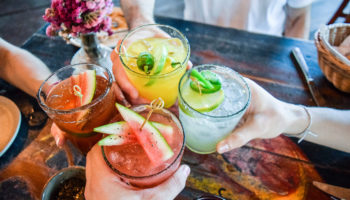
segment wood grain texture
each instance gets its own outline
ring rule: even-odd
[[[309,185],[313,179],[321,181],[324,176],[329,183],[346,186],[350,176],[349,165],[350,167],[350,155],[307,143],[303,143],[300,147],[287,137],[282,136],[271,140],[255,140],[243,147],[222,155],[217,154],[203,155],[196,154],[186,150],[183,161],[190,166],[192,170],[185,189],[176,199],[190,199],[209,194],[220,195],[230,199],[328,199],[326,195]],[[233,29],[222,28],[162,17],[157,17],[157,22],[174,26],[186,35],[191,45],[191,60],[195,65],[207,63],[214,63],[228,66],[259,83],[276,97],[289,102],[308,105],[314,105],[306,85],[301,77],[300,73],[294,65],[290,58],[290,51],[295,46],[299,47],[302,51],[310,68],[311,73],[322,93],[331,107],[346,109],[350,108],[350,96],[335,89],[324,77],[318,66],[316,50],[312,42],[255,34]],[[65,65],[69,64],[71,58],[78,48],[68,45],[60,38],[50,38],[45,35],[44,26],[22,46],[40,58],[54,71]],[[57,155],[50,159],[59,160],[65,155]],[[23,194],[27,194],[24,187]]]

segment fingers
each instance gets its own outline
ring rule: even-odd
[[[248,120],[245,124],[238,128],[233,131],[228,137],[221,141],[217,144],[217,152],[220,153],[224,153],[236,148],[238,148],[244,145],[250,141],[251,140],[258,137],[260,134],[261,129],[259,125],[257,124],[255,120]]]
[[[134,86],[132,85],[127,76],[122,63],[120,59],[118,54],[117,54],[116,50],[113,50],[111,54],[111,58],[113,63],[113,73],[118,84],[123,91],[129,95],[131,99],[137,99],[138,97],[138,92]],[[117,46],[116,48],[118,51],[121,41],[119,41]]]
[[[187,70],[191,69],[193,65],[191,61],[188,61],[187,66]]]
[[[127,107],[131,107],[130,103],[127,101],[123,93],[117,84],[114,82],[112,85],[113,91],[115,94],[118,102],[122,103],[123,105]]]
[[[56,142],[56,145],[61,148],[61,146],[62,148],[65,142],[64,132],[60,129],[59,128],[54,122],[51,127],[51,133],[54,138]]]
[[[148,189],[149,194],[154,194],[152,195],[153,199],[174,199],[184,188],[185,187],[187,178],[190,172],[190,170],[189,166],[185,165],[181,165],[179,168],[172,177],[165,182],[158,186],[154,188],[150,189]]]

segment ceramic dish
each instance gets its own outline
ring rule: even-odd
[[[21,115],[20,111],[14,102],[7,98],[3,96],[0,96],[0,149],[0,157],[6,152],[13,142],[17,135],[18,134],[21,122]]]

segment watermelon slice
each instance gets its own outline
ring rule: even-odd
[[[103,146],[109,146],[120,145],[128,143],[131,143],[137,141],[135,136],[130,132],[124,132],[123,135],[120,135],[116,134],[110,135],[102,139],[98,142],[98,145]]]
[[[76,107],[79,107],[87,104],[91,102],[93,99],[95,93],[96,87],[96,71],[94,70],[88,70],[78,75],[74,75],[71,77],[73,93],[76,95]],[[80,92],[81,96],[79,94]]]
[[[166,125],[161,123],[155,122],[151,122],[160,132],[162,135],[166,140],[169,145],[172,142],[173,138],[173,127],[169,125]]]
[[[147,121],[142,129],[140,128],[145,119],[144,117],[133,111],[117,103],[116,102],[116,106],[122,116],[131,128],[140,144],[153,164],[158,165],[167,160],[171,158],[174,154],[171,148],[165,139],[156,127],[152,123]]]
[[[124,121],[119,121],[121,122],[117,122],[109,124],[94,128],[94,132],[96,132],[115,135],[116,136],[106,136],[111,138],[106,140],[107,141],[104,141],[109,143],[105,145],[120,145],[124,144],[128,142],[135,142],[136,138],[129,125]],[[172,126],[163,124],[156,122],[151,122],[160,132],[169,144],[172,140],[173,136],[173,130]],[[118,138],[123,137],[125,140],[121,143]],[[99,143],[99,145],[104,145],[103,138]],[[112,142],[114,141],[115,143]]]
[[[75,106],[76,108],[87,104],[91,102],[94,96],[96,88],[96,71],[94,70],[88,70],[78,75],[75,75],[71,76],[71,81],[73,93],[74,94],[76,95]],[[81,127],[85,125],[84,120],[91,110],[87,109],[78,113],[77,120],[79,122],[83,122],[79,124]]]

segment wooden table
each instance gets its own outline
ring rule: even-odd
[[[322,181],[332,184],[350,188],[350,154],[344,153],[304,141],[301,145],[296,145],[291,139],[283,136],[270,140],[255,140],[243,147],[222,155],[217,154],[203,155],[198,155],[186,150],[183,162],[189,164],[192,170],[185,190],[179,195],[178,199],[189,199],[210,193],[232,199],[270,199],[284,197],[300,199],[329,199],[329,197],[315,188],[310,184],[314,180]],[[344,109],[350,109],[350,95],[341,92],[334,88],[323,76],[317,63],[317,54],[313,42],[255,34],[234,29],[222,28],[169,18],[157,17],[157,22],[174,26],[187,36],[191,46],[191,60],[194,65],[209,63],[214,63],[229,66],[243,75],[254,80],[278,98],[288,102],[313,106],[315,105],[299,71],[291,60],[290,54],[292,47],[299,47],[303,53],[318,87],[327,101],[329,107]],[[19,135],[9,150],[0,160],[0,199],[39,199],[42,187],[50,176],[60,169],[68,166],[65,151],[57,148],[49,132],[51,121],[49,120],[41,126],[32,126],[28,117],[34,110],[38,114],[42,113],[35,100],[27,95],[2,81],[0,84],[1,94],[10,98],[20,107],[24,118]],[[46,36],[44,27],[32,36],[23,46],[41,59],[54,71],[65,65],[69,65],[72,55],[79,49],[67,44],[61,38],[50,38]],[[75,149],[73,152],[75,165],[85,165],[85,159]]]

